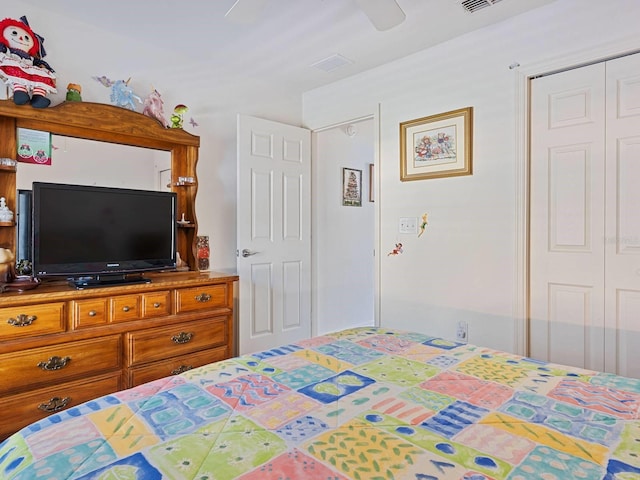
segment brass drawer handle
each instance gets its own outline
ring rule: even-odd
[[[59,411],[63,409],[68,405],[72,398],[68,397],[63,398],[57,397],[52,397],[48,403],[43,403],[38,406],[38,409],[50,413],[54,413]]]
[[[38,318],[34,315],[19,314],[16,318],[8,318],[7,323],[16,327],[20,327],[29,326]]]
[[[131,309],[132,308],[128,306],[124,306],[122,309],[123,312],[129,312]]]
[[[195,300],[202,303],[208,302],[211,298],[211,295],[206,293],[202,293],[196,296],[195,295]]]
[[[183,344],[188,343],[192,339],[194,334],[191,332],[182,332],[177,335],[172,336],[171,338],[174,343],[179,344]]]
[[[161,307],[161,303],[159,302],[155,302],[153,305],[154,309],[155,307],[156,309]]]
[[[190,365],[181,365],[181,366],[171,371],[171,374],[174,375],[178,375],[194,368]]]
[[[58,356],[52,356],[46,361],[42,361],[37,364],[39,368],[45,371],[52,371],[59,370],[67,366],[67,364],[72,360],[68,356],[63,358]]]

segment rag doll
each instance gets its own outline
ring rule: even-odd
[[[14,103],[18,105],[29,103],[35,108],[46,108],[50,103],[47,94],[56,93],[54,70],[42,58],[46,55],[43,45],[44,39],[33,31],[30,27],[25,16],[18,20],[6,18],[0,22],[0,78],[12,87]]]

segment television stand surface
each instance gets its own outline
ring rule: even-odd
[[[98,275],[100,276],[78,277],[69,279],[69,284],[76,289],[97,288],[108,286],[112,286],[136,284],[151,283],[151,279],[145,277],[141,275]]]

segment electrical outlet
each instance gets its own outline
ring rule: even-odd
[[[457,325],[456,337],[457,341],[465,343],[469,342],[468,341],[468,326],[467,322],[463,321],[459,321]]]

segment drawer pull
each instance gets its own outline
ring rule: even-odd
[[[98,313],[94,310],[92,310],[88,312],[88,316],[93,317],[95,317],[97,314]]]
[[[154,309],[155,307],[156,309],[161,307],[161,303],[159,302],[155,302],[153,305]]]
[[[128,306],[124,306],[122,309],[123,312],[128,312],[132,309]]]
[[[204,303],[209,301],[210,299],[211,301],[211,295],[206,293],[202,293],[196,296],[195,295],[195,300],[198,302]]]
[[[171,337],[173,342],[177,344],[183,344],[187,343],[192,339],[194,334],[191,332],[182,332],[177,335],[175,335]]]
[[[72,398],[68,397],[63,398],[57,397],[52,397],[48,403],[43,403],[38,406],[38,409],[46,412],[51,413],[57,412],[63,409],[68,405]]]
[[[37,364],[39,368],[45,371],[52,371],[59,370],[67,366],[67,364],[72,360],[68,356],[63,358],[58,356],[52,356],[46,361],[42,361]]]
[[[182,365],[177,368],[171,371],[171,374],[174,375],[178,375],[185,372],[190,370],[193,369],[193,366],[189,365]]]
[[[16,327],[20,327],[29,326],[38,318],[34,315],[19,314],[16,318],[8,318],[7,323]]]

